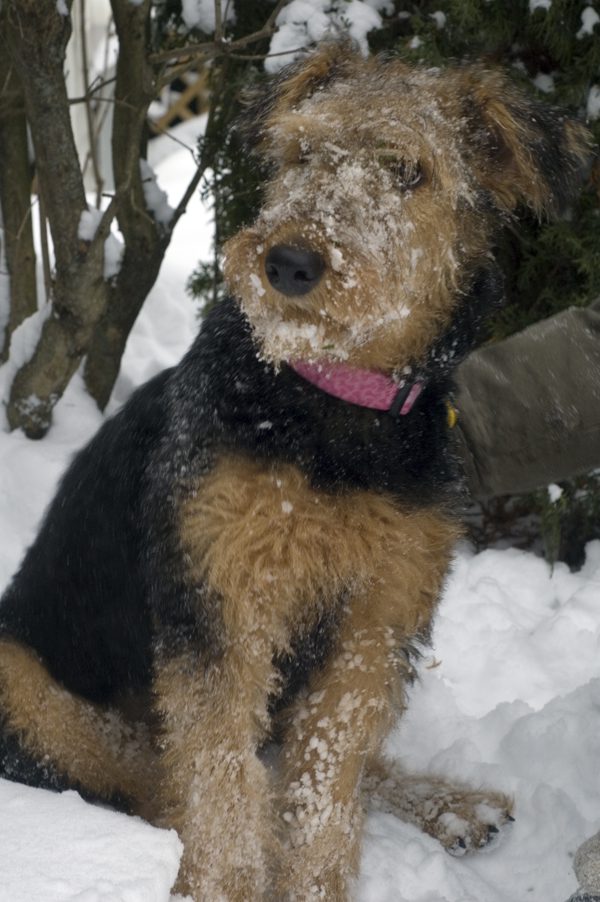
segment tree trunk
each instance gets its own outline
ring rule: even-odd
[[[106,312],[95,328],[86,360],[84,375],[87,390],[102,410],[106,407],[119,372],[121,360],[129,334],[148,294],[156,281],[168,242],[156,242],[154,251],[149,252],[147,246],[136,252],[141,243],[139,239],[129,244],[125,252],[116,287],[111,290]]]
[[[112,145],[113,164],[116,190],[121,192],[117,215],[119,226],[125,240],[125,251],[115,285],[111,288],[105,312],[96,325],[86,361],[84,376],[87,388],[102,410],[107,405],[118,371],[129,333],[145,300],[157,277],[170,237],[170,230],[156,222],[146,207],[139,161],[146,152],[146,112],[156,92],[153,68],[148,64],[148,0],[139,5],[123,0],[110,0],[119,40],[119,53],[116,76]]]
[[[4,336],[0,336],[0,362],[7,358],[11,334],[17,326],[37,309],[36,276],[31,209],[31,194],[32,170],[28,160],[27,127],[22,88],[2,41],[0,45],[0,206],[4,228],[5,256],[10,282],[11,307]],[[5,13],[0,12],[0,32],[4,33]]]
[[[84,187],[70,121],[69,105],[63,71],[65,52],[71,29],[70,15],[61,14],[55,0],[4,0],[6,47],[22,84],[34,148],[38,188],[43,198],[52,236],[56,266],[52,286],[52,311],[44,324],[40,338],[32,357],[18,372],[12,384],[7,410],[10,428],[22,427],[29,437],[41,438],[50,426],[52,409],[62,394],[87,349],[95,323],[103,312],[107,302],[107,285],[103,277],[103,250],[113,212],[105,216],[90,244],[79,239],[78,230],[82,212],[87,209]],[[69,11],[72,2],[65,0]]]

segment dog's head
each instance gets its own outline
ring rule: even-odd
[[[277,363],[296,358],[315,360],[327,358],[391,373],[420,360],[449,323],[460,299],[467,297],[476,273],[488,260],[498,226],[523,203],[540,215],[558,213],[576,193],[590,158],[589,135],[580,124],[524,95],[503,73],[478,66],[459,66],[443,70],[410,67],[398,60],[364,59],[345,44],[330,44],[284,71],[263,96],[254,100],[247,111],[247,129],[258,152],[271,164],[273,174],[267,186],[264,207],[253,226],[240,232],[225,246],[225,276],[251,323],[265,358]]]

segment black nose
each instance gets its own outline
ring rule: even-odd
[[[325,269],[325,263],[323,259],[318,253],[287,245],[276,245],[268,252],[265,263],[266,274],[272,287],[285,295],[293,297],[307,294],[314,288],[319,281]]]

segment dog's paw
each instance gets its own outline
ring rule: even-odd
[[[503,828],[513,821],[511,800],[502,793],[482,790],[474,790],[465,785],[456,785],[436,776],[406,774],[397,764],[379,761],[373,764],[363,779],[363,790],[366,806],[371,809],[389,812],[406,821],[415,825],[439,841],[450,854],[459,856],[471,851],[485,847],[498,838]]]
[[[443,810],[436,819],[425,825],[426,831],[439,840],[449,853],[455,856],[461,856],[471,851],[482,849],[498,840],[502,829],[514,821],[512,814],[512,805],[509,799],[501,794],[470,791],[466,790],[463,794],[456,792],[443,799],[442,804]]]

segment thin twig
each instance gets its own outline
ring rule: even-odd
[[[181,47],[159,52],[151,55],[148,60],[152,63],[161,63],[187,56],[196,58],[200,57],[209,58],[219,55],[228,55],[236,50],[243,49],[249,45],[271,36],[275,27],[275,20],[280,12],[291,0],[278,0],[278,2],[262,28],[257,31],[233,41],[220,40],[196,44],[191,44]]]
[[[265,24],[262,29],[273,29],[275,21],[283,7],[290,1],[288,0],[278,0],[277,4],[272,11]]]
[[[121,99],[112,98],[106,97],[99,97],[95,99],[95,103],[101,103],[118,106],[124,107],[133,110],[138,109],[135,105]],[[69,101],[69,103],[85,103],[87,98],[83,97],[75,101]]]
[[[86,96],[85,109],[89,148],[83,168],[82,175],[84,175],[88,160],[91,160],[96,188],[96,208],[99,208],[103,184],[103,180],[98,161],[96,141],[94,133],[93,119],[89,91],[88,77],[89,71],[87,48],[86,15],[86,0],[81,0],[80,7],[80,36],[82,51],[82,73]]]
[[[24,230],[27,226],[28,220],[32,220],[33,214],[32,210],[34,205],[36,204],[36,200],[32,200],[29,206],[26,210],[24,214],[18,229],[15,237],[17,242],[21,242]]]
[[[190,152],[196,160],[196,149],[175,136],[170,130],[171,126],[159,127],[154,123],[151,124],[157,136],[163,136],[171,140],[184,149]]]
[[[116,216],[118,203],[121,197],[128,189],[128,185],[124,185],[122,189],[114,193],[110,201],[108,206],[104,212],[91,242],[90,249],[100,242],[104,243],[108,237],[110,232],[112,223]]]
[[[96,124],[94,132],[94,136],[96,144],[99,140],[101,133],[108,116],[110,108],[110,105],[105,105],[98,113],[96,117]],[[107,102],[109,100],[107,97]]]
[[[169,226],[171,233],[177,224],[182,215],[186,212],[187,206],[194,194],[204,175],[208,165],[208,160],[205,159],[205,154],[203,153],[198,161],[196,170],[176,208],[175,209],[170,221]],[[209,122],[207,122],[206,130],[209,130]]]
[[[98,82],[95,86],[90,86],[87,90],[85,94],[80,97],[72,98],[68,99],[69,104],[85,103],[98,91],[116,81],[116,76]],[[104,99],[102,98],[96,98],[97,101]]]
[[[112,10],[106,26],[105,34],[104,51],[104,57],[102,67],[102,74],[107,73],[109,66],[108,62],[111,32],[114,25]],[[106,104],[96,117],[95,142],[99,141],[100,135],[108,117],[110,107]],[[101,83],[105,85],[116,82],[116,77],[102,81],[101,77],[97,76]],[[97,98],[96,103],[100,102],[105,100],[108,104],[111,100],[114,102],[114,97],[110,98]]]
[[[188,204],[203,177],[208,166],[208,142],[205,142],[200,158],[197,163],[197,168],[174,212],[169,225],[170,232],[172,233],[177,223],[186,210]],[[216,93],[211,93],[211,102],[208,113],[204,134],[206,136],[210,136],[214,121],[216,110],[220,99]]]
[[[208,164],[203,164],[199,162],[197,169],[173,214],[169,223],[169,229],[172,233],[182,215],[186,212],[187,206],[194,194],[203,177]]]
[[[40,239],[42,255],[42,262],[44,285],[46,302],[50,302],[52,291],[52,279],[47,230],[47,219],[44,200],[39,179],[37,179],[37,191],[39,202],[38,208],[40,227]]]
[[[206,62],[211,58],[207,56],[201,63],[196,59],[189,59],[173,68],[169,68],[165,69],[165,73],[161,78],[157,79],[157,84],[159,91],[167,87],[179,77],[185,74],[192,68],[196,68]],[[218,55],[216,50],[214,56]]]
[[[229,55],[232,59],[238,60],[253,61],[265,60],[302,52],[308,50],[308,46],[305,45],[291,50],[280,51],[275,53],[259,54],[238,54],[234,53]]]
[[[222,15],[221,0],[214,0],[215,24],[214,39],[217,44],[221,42],[223,34],[223,26]]]
[[[197,58],[199,56],[210,58],[220,52],[220,48],[215,45],[214,41],[185,45],[184,47],[174,48],[167,51],[162,51],[149,55],[149,63],[167,63],[178,58],[188,56]]]

